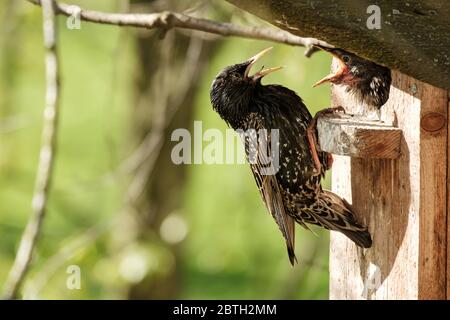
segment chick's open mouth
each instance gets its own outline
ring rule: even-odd
[[[314,87],[318,86],[326,82],[333,82],[338,79],[342,77],[347,71],[348,73],[348,68],[345,63],[341,60],[341,58],[332,52],[330,50],[330,53],[334,55],[333,56],[337,58],[338,62],[338,66],[336,71],[329,74],[320,80],[316,82],[313,86]]]

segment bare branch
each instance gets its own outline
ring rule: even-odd
[[[46,104],[43,117],[43,128],[41,149],[34,193],[32,203],[32,212],[27,225],[23,233],[17,254],[15,260],[5,284],[4,293],[4,299],[15,299],[29,268],[41,229],[42,223],[45,216],[49,191],[53,170],[54,158],[56,151],[56,138],[59,103],[59,74],[57,50],[56,46],[57,42],[56,25],[55,19],[56,11],[53,0],[42,0],[43,24],[44,43],[46,51]]]
[[[232,36],[251,39],[263,40],[297,46],[306,47],[306,55],[309,56],[316,50],[310,49],[315,45],[319,45],[329,47],[333,47],[322,41],[312,38],[303,38],[292,34],[286,31],[271,28],[239,26],[229,23],[222,23],[205,19],[197,18],[181,13],[167,11],[159,13],[143,14],[134,14],[108,13],[97,11],[86,10],[82,9],[78,6],[55,2],[56,10],[57,14],[61,14],[67,16],[79,16],[81,20],[97,23],[124,26],[129,26],[150,29],[157,28],[165,30],[176,28],[195,30],[225,36]],[[36,5],[41,5],[41,0],[27,0]]]
[[[129,185],[123,207],[116,213],[114,213],[111,221],[103,222],[87,230],[68,244],[60,249],[56,254],[49,258],[37,273],[24,286],[23,292],[25,299],[39,299],[39,293],[55,272],[77,253],[81,249],[86,247],[96,241],[106,233],[119,226],[123,218],[129,211],[133,210],[133,203],[142,193],[146,185],[141,177],[149,177],[155,169],[156,163],[156,159],[159,155],[164,141],[164,131],[170,124],[174,117],[182,106],[188,91],[190,81],[189,77],[193,74],[200,61],[203,44],[203,40],[196,38],[191,38],[189,46],[186,53],[186,58],[180,72],[175,72],[171,67],[170,61],[165,61],[166,65],[160,67],[166,75],[175,76],[181,75],[182,79],[179,83],[181,86],[176,96],[176,100],[171,102],[171,107],[168,106],[170,91],[154,89],[160,96],[154,99],[166,102],[158,107],[160,116],[159,118],[154,120],[153,129],[148,134],[128,159],[114,172],[109,175],[117,175],[128,174],[134,171],[135,173],[133,178]],[[169,77],[166,82],[174,82]],[[163,84],[163,88],[168,88],[169,86]]]

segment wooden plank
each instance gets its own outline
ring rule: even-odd
[[[447,275],[446,273],[447,281],[447,299],[450,300],[450,121],[447,128],[448,132],[447,157]],[[448,93],[448,102],[447,113],[449,116],[450,108],[450,90]]]
[[[401,156],[396,160],[351,158],[343,156],[335,156],[332,178],[333,191],[343,196],[352,203],[359,219],[368,225],[373,238],[373,247],[369,249],[358,248],[345,237],[332,231],[330,249],[330,299],[446,299],[446,272],[447,246],[446,242],[447,214],[447,146],[448,136],[447,125],[440,125],[442,118],[447,124],[447,107],[446,92],[394,71],[390,99],[382,110],[382,121],[395,125],[402,129]],[[333,86],[333,106],[343,105],[350,114],[357,104],[345,91],[343,87]]]
[[[364,158],[380,158],[395,159],[400,156],[400,151],[402,132],[400,129],[379,121],[371,121],[365,120],[360,117],[346,114],[325,114],[317,119],[317,123],[318,139],[321,150],[340,155]]]
[[[420,175],[421,195],[420,199],[419,276],[419,299],[446,299],[446,294],[447,230],[447,141],[447,91],[436,88],[430,85],[423,85],[421,93],[421,111],[420,162],[421,166]],[[445,126],[441,125],[440,117],[444,119]]]

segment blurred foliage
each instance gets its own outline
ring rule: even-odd
[[[64,18],[60,17],[60,54],[62,66],[62,109],[56,167],[48,213],[30,274],[25,284],[25,297],[56,299],[119,299],[125,297],[129,285],[151,272],[163,272],[171,262],[170,253],[156,243],[144,247],[137,243],[122,247],[119,240],[133,233],[133,221],[127,221],[123,198],[131,178],[117,169],[136,147],[129,143],[131,122],[133,82],[136,71],[136,49],[131,39],[134,29],[83,23],[81,30],[67,30]],[[290,267],[283,239],[276,225],[262,203],[247,165],[190,165],[182,208],[168,217],[160,227],[165,239],[181,242],[181,291],[176,298],[293,299],[325,299],[328,295],[328,233],[314,228],[319,237],[297,226],[297,254],[300,264]],[[45,84],[40,9],[23,1],[8,0],[0,3],[0,66],[0,267],[0,285],[4,281],[12,263],[21,233],[28,219],[38,157]],[[262,60],[265,66],[286,66],[283,70],[267,77],[264,81],[285,85],[300,94],[312,113],[329,105],[329,92],[326,86],[312,90],[311,85],[329,70],[330,58],[320,53],[307,60],[303,55],[304,49],[228,37],[211,60],[197,93],[195,119],[203,121],[203,130],[214,127],[224,131],[227,127],[210,106],[209,91],[211,80],[225,66],[242,61],[265,47],[274,46],[274,50]],[[252,25],[265,23],[219,0],[208,4],[207,17],[222,20],[224,10],[233,14],[232,22]],[[115,11],[124,9],[124,1],[71,1],[87,8]],[[67,267],[73,264],[79,265],[82,273],[82,290],[66,289]],[[199,2],[191,8],[206,6]],[[119,220],[120,227],[111,228]]]

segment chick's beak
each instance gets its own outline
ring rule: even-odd
[[[338,61],[338,65],[337,69],[333,74],[333,72],[323,78],[314,84],[313,87],[315,87],[322,84],[326,82],[332,82],[337,79],[341,77],[347,70],[348,68],[341,58],[341,56],[336,52],[333,49],[329,48],[321,47],[321,49],[330,53],[335,57],[336,57]]]
[[[245,71],[244,76],[244,77],[249,79],[249,73],[253,65],[264,55],[274,47],[270,47],[263,50],[247,60],[248,64],[249,63]],[[250,77],[251,79],[256,80],[278,70],[282,69],[282,67],[274,67],[272,68],[262,69]]]

